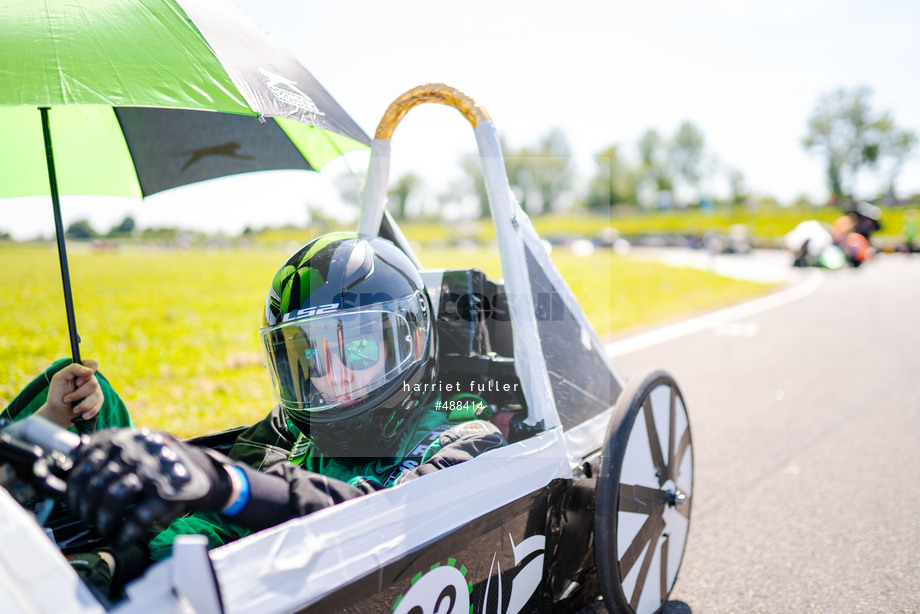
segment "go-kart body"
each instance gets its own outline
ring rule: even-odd
[[[658,373],[625,398],[626,383],[609,358],[576,300],[550,261],[534,229],[509,191],[495,129],[485,112],[448,87],[403,96],[403,106],[429,100],[456,105],[474,124],[495,224],[504,280],[490,280],[473,270],[423,271],[423,276],[438,314],[441,363],[438,381],[444,392],[474,392],[497,406],[510,443],[461,465],[273,527],[210,551],[194,536],[181,536],[171,557],[155,565],[127,587],[127,598],[111,608],[118,613],[187,612],[393,612],[401,614],[500,613],[572,611],[604,595],[611,611],[652,612],[660,607],[674,583],[686,539],[692,484],[692,456],[683,399],[672,381]],[[14,604],[2,611],[101,612],[106,609],[83,584],[32,515],[0,489],[0,603]],[[406,239],[384,209],[389,134],[378,129],[358,232],[389,237],[416,259]]]

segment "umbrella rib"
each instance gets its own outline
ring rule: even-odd
[[[119,127],[119,131],[127,149],[133,161],[133,153],[131,150],[131,145],[128,141],[125,135],[125,127],[117,107],[112,106],[112,110]],[[142,196],[145,194],[143,185],[137,172],[137,168],[133,163],[131,166],[134,173],[135,181],[137,184],[139,192]]]

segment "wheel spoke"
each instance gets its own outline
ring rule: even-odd
[[[650,542],[640,569],[630,602],[631,609],[636,610],[656,549],[657,543],[664,528],[664,522],[662,516],[658,515],[654,517],[655,523],[651,526],[650,535],[647,542]],[[653,520],[651,516],[649,520]]]
[[[667,477],[666,465],[663,458],[660,442],[657,432],[653,415],[650,398],[646,398],[643,408],[647,430],[649,447],[654,465],[658,472],[659,484],[663,484]]]
[[[660,599],[663,604],[666,600],[669,592],[668,587],[669,582],[668,571],[668,550],[669,540],[666,535],[661,547],[660,572]]]
[[[664,527],[661,508],[657,508],[645,521],[630,545],[622,556],[619,561],[620,578],[622,579],[626,577],[641,554],[643,550],[652,538],[655,533],[658,526]]]
[[[684,430],[677,447],[675,460],[669,464],[669,476],[672,481],[677,482],[677,473],[683,460],[683,457],[690,444],[690,431],[689,426]]]
[[[667,501],[667,493],[661,490],[639,485],[625,484],[621,483],[619,489],[618,511],[625,512],[631,512],[645,514],[650,514],[656,509],[663,508]]]
[[[672,473],[676,472],[675,452],[676,420],[676,389],[670,386],[669,413],[668,453],[667,461],[668,465],[665,473],[669,478],[673,479]]]
[[[692,501],[692,496],[688,494],[685,494],[685,499],[683,503],[675,506],[675,509],[685,518],[689,520]]]

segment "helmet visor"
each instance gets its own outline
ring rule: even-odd
[[[398,378],[423,359],[427,348],[429,321],[426,301],[420,292],[412,296],[366,307],[355,307],[321,315],[293,319],[261,330],[261,338],[276,397],[288,411],[307,414],[355,404]]]

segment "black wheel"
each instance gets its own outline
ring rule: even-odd
[[[654,613],[665,603],[676,580],[688,535],[692,494],[693,462],[689,420],[683,399],[675,380],[664,371],[655,371],[631,381],[616,403],[602,452],[596,492],[595,523],[595,558],[600,589],[607,609],[613,614]]]

